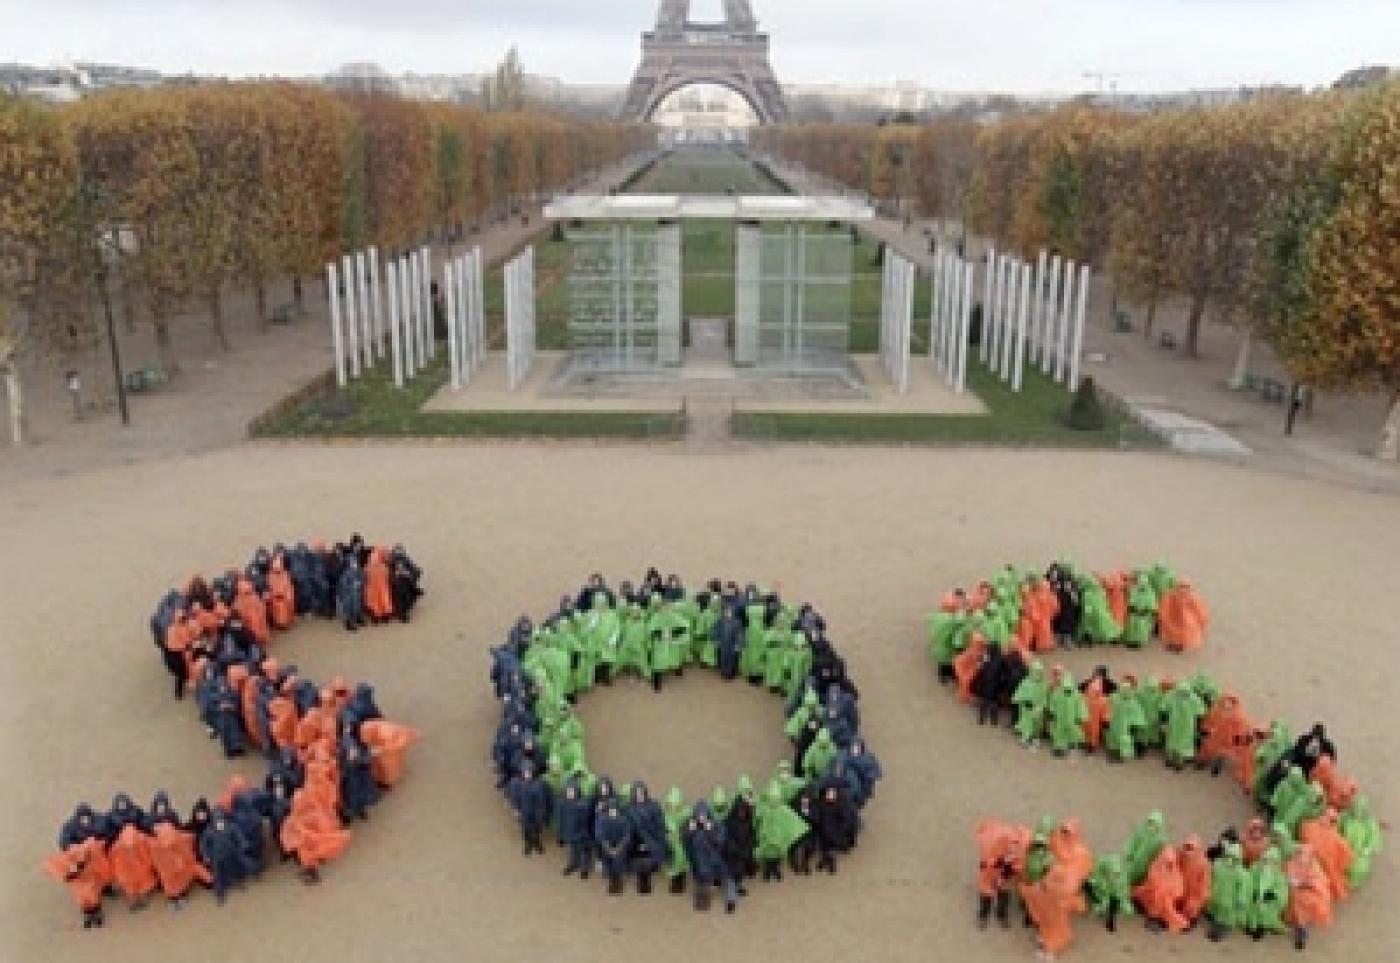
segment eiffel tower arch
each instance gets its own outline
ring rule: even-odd
[[[725,21],[718,23],[700,23],[689,20],[690,0],[661,0],[655,28],[642,34],[642,58],[630,84],[622,111],[625,120],[648,121],[665,98],[677,90],[693,84],[723,85],[744,97],[762,124],[779,123],[787,118],[787,106],[769,58],[769,37],[759,31],[749,0],[725,0]]]

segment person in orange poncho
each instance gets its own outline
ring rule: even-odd
[[[1049,840],[1049,848],[1057,864],[1065,869],[1077,895],[1073,908],[1075,912],[1085,912],[1086,906],[1082,892],[1082,886],[1094,870],[1094,857],[1092,851],[1083,841],[1080,823],[1075,819],[1068,819],[1061,823],[1052,833]]]
[[[292,694],[295,677],[290,677],[281,685],[278,694],[268,702],[270,739],[278,748],[295,747],[299,720],[295,702]]]
[[[1191,835],[1184,840],[1179,851],[1179,864],[1183,881],[1183,893],[1178,906],[1179,912],[1188,922],[1188,926],[1194,925],[1210,900],[1212,883],[1212,866],[1199,835]]]
[[[376,547],[371,553],[369,560],[365,567],[365,585],[364,596],[365,606],[372,621],[376,623],[385,622],[393,616],[393,597],[390,570],[383,550]]]
[[[986,646],[986,641],[980,632],[973,632],[966,648],[953,659],[953,670],[957,685],[959,700],[966,704],[971,704],[973,700],[972,685],[982,661]]]
[[[321,742],[312,743],[304,764],[304,780],[301,792],[305,792],[332,817],[339,821],[340,805],[340,775],[334,749]]]
[[[266,603],[256,592],[251,581],[243,577],[238,582],[236,595],[232,605],[233,610],[240,618],[259,646],[266,649],[270,642],[270,633]]]
[[[1209,615],[1205,603],[1186,580],[1180,579],[1162,595],[1158,610],[1159,633],[1166,647],[1177,652],[1195,651],[1204,644]]]
[[[1200,728],[1204,736],[1196,757],[1198,767],[1209,766],[1213,775],[1219,775],[1225,760],[1235,760],[1239,759],[1238,746],[1254,728],[1245,713],[1240,697],[1232,692],[1224,692],[1212,705],[1200,722]]]
[[[267,577],[268,587],[267,610],[272,626],[280,630],[288,630],[295,622],[295,594],[294,583],[284,564],[283,556],[279,554],[273,560]]]
[[[1256,817],[1249,820],[1240,841],[1244,865],[1252,867],[1274,843],[1268,824],[1261,818]]]
[[[996,917],[1003,928],[1010,927],[1009,912],[1012,889],[1023,871],[1026,853],[1032,836],[1029,828],[987,820],[978,825],[975,836],[979,854],[978,887],[979,898],[978,915],[979,928],[986,929],[994,908]]]
[[[196,881],[209,885],[213,880],[208,869],[199,862],[195,852],[195,838],[193,833],[184,830],[172,822],[164,821],[156,824],[148,845],[151,862],[162,892],[170,902],[178,904]]]
[[[103,893],[112,882],[112,870],[106,855],[106,845],[100,837],[91,837],[47,858],[44,863],[45,870],[57,880],[65,884],[83,915],[83,929],[102,926],[104,921],[102,906]]]
[[[1125,625],[1128,614],[1128,594],[1132,579],[1130,573],[1121,569],[1113,572],[1105,577],[1101,576],[1099,580],[1105,591],[1108,603],[1109,610],[1115,622],[1120,626]]]
[[[157,884],[149,847],[150,838],[136,825],[130,823],[124,826],[107,851],[114,881],[119,892],[127,901],[132,911],[144,908]]]
[[[304,882],[311,883],[319,881],[319,867],[342,853],[351,841],[351,831],[342,828],[337,817],[325,810],[305,787],[293,795],[289,814],[282,824],[279,841],[283,851],[294,854],[302,868]]]
[[[191,647],[200,634],[197,624],[191,621],[183,609],[177,609],[173,614],[172,619],[165,632],[162,648],[162,656],[167,669],[174,678],[174,697],[179,700],[183,698],[187,681],[191,678]]]
[[[1069,867],[1057,864],[1049,869],[1038,883],[1022,885],[1021,893],[1027,912],[1037,929],[1042,954],[1048,959],[1052,959],[1068,947],[1072,939],[1071,921],[1076,906],[1083,906],[1083,896]]]
[[[1059,600],[1052,586],[1045,579],[1033,576],[1022,590],[1022,606],[1023,620],[1029,627],[1023,646],[1036,653],[1049,652],[1055,649],[1053,621],[1059,610]]]
[[[1327,799],[1328,805],[1340,811],[1348,808],[1357,791],[1357,785],[1354,779],[1344,775],[1336,768],[1335,760],[1332,756],[1320,755],[1314,765],[1310,778],[1322,788]]]
[[[1304,950],[1311,929],[1318,926],[1326,927],[1331,925],[1333,918],[1333,906],[1330,883],[1311,846],[1305,843],[1298,846],[1285,865],[1285,872],[1290,888],[1289,904],[1285,913],[1285,920],[1294,930],[1294,945],[1297,950]]]
[[[318,705],[311,708],[297,723],[295,740],[298,749],[305,753],[311,745],[319,742],[334,748],[338,730],[334,691],[329,688],[323,688],[320,692]]]
[[[1335,809],[1329,808],[1321,817],[1301,823],[1299,834],[1299,840],[1311,847],[1328,880],[1331,898],[1335,903],[1349,897],[1348,873],[1354,858],[1352,848],[1339,831],[1339,815]]]
[[[1101,745],[1103,734],[1111,718],[1111,704],[1106,693],[1106,676],[1097,671],[1083,684],[1082,690],[1088,715],[1083,724],[1085,751],[1091,753],[1097,750]]]
[[[1174,933],[1180,933],[1188,928],[1190,922],[1178,909],[1185,894],[1185,880],[1182,872],[1179,852],[1175,846],[1168,845],[1163,847],[1150,865],[1147,876],[1142,883],[1134,887],[1132,893],[1133,898],[1141,907],[1151,927],[1159,929],[1163,927]]]
[[[363,722],[359,729],[360,738],[370,750],[372,755],[371,770],[376,782],[383,788],[391,788],[401,780],[404,770],[404,758],[408,749],[420,738],[420,732],[412,727],[379,719]]]

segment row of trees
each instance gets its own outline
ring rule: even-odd
[[[21,346],[75,348],[94,337],[96,282],[109,274],[128,322],[150,321],[163,364],[170,368],[170,320],[193,306],[205,309],[215,337],[227,346],[223,302],[234,287],[254,290],[259,317],[266,318],[268,285],[290,277],[298,303],[304,278],[317,276],[328,259],[372,243],[389,253],[432,238],[453,240],[469,229],[645,146],[643,129],[527,111],[479,111],[455,105],[421,103],[384,96],[353,96],[287,83],[240,83],[114,92],[59,108],[0,98],[0,365],[8,371],[13,410],[18,386],[13,361]]]
[[[912,200],[923,215],[958,221],[1006,249],[1032,255],[1042,247],[1110,272],[1115,292],[1143,306],[1145,335],[1150,336],[1158,305],[1167,298],[1183,298],[1189,314],[1183,351],[1195,355],[1201,325],[1209,310],[1246,331],[1235,376],[1243,377],[1250,338],[1266,338],[1299,382],[1329,389],[1386,392],[1391,402],[1380,454],[1394,460],[1400,447],[1400,82],[1364,90],[1263,98],[1228,106],[1134,114],[1078,102],[1047,112],[1012,115],[981,125],[949,117],[918,125],[816,125],[764,130],[761,145],[880,200]]]

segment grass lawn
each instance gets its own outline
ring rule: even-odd
[[[437,359],[402,390],[394,389],[389,365],[382,364],[342,389],[329,386],[259,420],[251,429],[255,437],[519,437],[677,439],[684,433],[684,418],[678,410],[650,412],[530,411],[514,412],[422,412],[422,405],[446,382],[449,375],[445,352],[440,351]]]
[[[764,440],[840,443],[948,445],[995,445],[1066,448],[1147,448],[1156,446],[1156,439],[1113,409],[1105,407],[1105,425],[1100,431],[1075,431],[1063,421],[1070,403],[1070,394],[1039,371],[1027,367],[1021,393],[1016,393],[973,358],[968,365],[968,387],[980,397],[989,410],[987,414],[851,414],[735,412],[730,425],[735,436]]]
[[[627,188],[632,193],[673,194],[766,194],[789,193],[787,186],[733,151],[720,149],[682,150],[668,154]]]

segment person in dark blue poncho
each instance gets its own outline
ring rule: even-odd
[[[577,778],[572,777],[567,780],[557,808],[557,834],[560,845],[568,849],[569,855],[568,862],[562,872],[564,876],[579,871],[581,879],[588,879],[592,865],[593,802],[583,794]]]
[[[548,785],[536,777],[534,765],[526,763],[511,780],[507,790],[508,797],[517,814],[521,830],[525,856],[535,852],[544,854],[542,834],[548,823],[550,811],[550,798]]]
[[[645,784],[639,782],[632,784],[626,816],[631,826],[633,847],[632,868],[638,876],[638,891],[643,894],[651,893],[651,878],[670,858],[668,835],[664,814],[659,804],[650,795]]]
[[[614,896],[623,893],[623,880],[627,871],[633,837],[631,822],[621,813],[616,796],[609,796],[604,800],[600,801],[594,827],[594,844],[602,863],[604,874],[608,881],[608,892]]]
[[[247,840],[224,811],[215,809],[208,827],[200,837],[198,848],[201,862],[208,868],[213,879],[212,885],[218,902],[223,904],[228,890],[247,880],[255,871],[247,855],[249,846]]]

